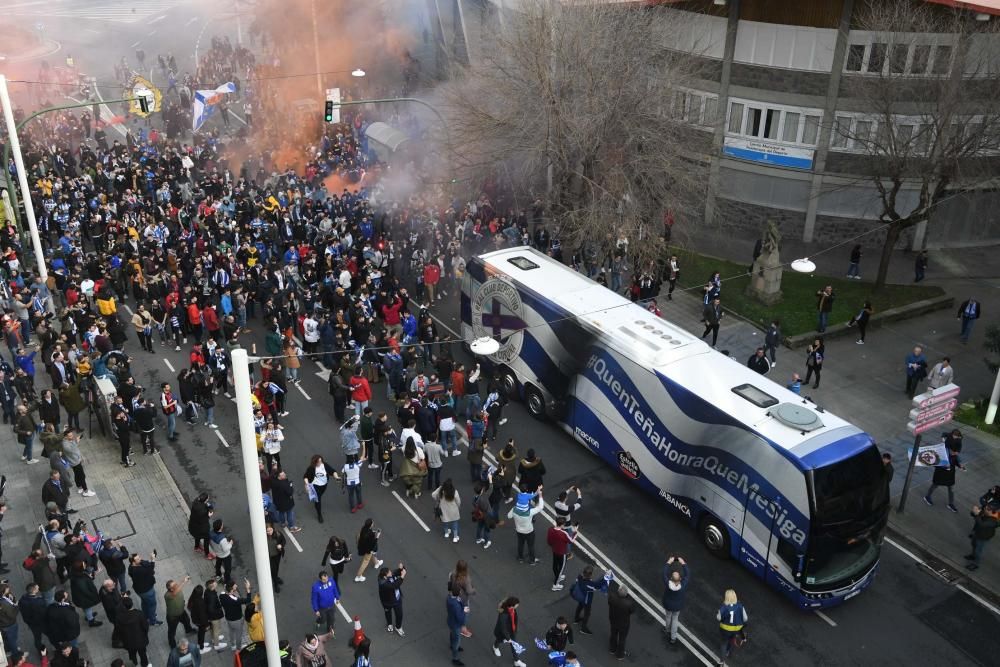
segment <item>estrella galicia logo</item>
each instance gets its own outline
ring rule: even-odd
[[[618,453],[618,462],[621,469],[624,474],[631,479],[636,480],[640,477],[641,473],[637,462],[631,454],[623,450]]]

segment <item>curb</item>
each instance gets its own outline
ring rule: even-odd
[[[887,527],[887,531],[893,539],[910,545],[923,552],[921,555],[932,557],[947,565],[960,576],[953,586],[963,580],[972,584],[978,589],[977,593],[994,603],[1000,603],[996,593],[987,582],[983,580],[975,573],[966,569],[964,565],[956,562],[949,557],[942,555],[938,550],[927,545],[924,541],[900,530],[902,527],[895,524],[893,520],[894,508],[890,510],[890,516]]]
[[[954,306],[954,297],[946,294],[936,297],[916,302],[903,306],[886,310],[872,316],[869,322],[869,328],[877,328],[886,323],[898,321],[907,319],[939,310],[950,308]],[[817,336],[816,332],[809,333],[786,337],[784,341],[785,346],[794,349],[803,347],[811,343]],[[843,337],[855,329],[844,322],[830,326],[822,335],[826,340]]]
[[[55,40],[44,39],[44,47],[38,48],[25,54],[17,56],[7,56],[6,62],[13,64],[34,60],[52,55],[60,51],[62,47],[61,43]]]

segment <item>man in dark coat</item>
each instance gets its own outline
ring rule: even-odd
[[[629,595],[628,589],[623,585],[619,584],[616,590],[608,593],[610,634],[609,651],[615,654],[618,660],[623,660],[628,653],[625,648],[626,640],[630,626],[630,620],[635,608],[635,603]]]
[[[45,600],[40,594],[38,585],[34,583],[29,583],[26,588],[26,593],[20,598],[18,605],[22,621],[28,626],[32,633],[34,640],[35,651],[39,651],[44,647],[43,638],[45,630],[45,621],[47,606]]]
[[[712,335],[712,347],[716,346],[721,320],[724,316],[724,312],[720,304],[720,300],[717,296],[711,302],[704,306],[702,320],[705,325],[705,329],[701,337],[703,340],[711,331]]]
[[[192,502],[188,528],[189,532],[194,539],[194,551],[204,554],[208,557],[209,553],[208,543],[210,534],[210,518],[213,513],[208,493],[202,493]]]
[[[61,479],[61,474],[56,470],[51,470],[49,479],[43,484],[42,491],[42,503],[54,502],[62,512],[68,513],[69,488],[67,482]]]
[[[75,642],[80,634],[80,626],[78,614],[68,599],[68,593],[64,590],[57,590],[55,596],[55,602],[46,608],[45,623],[46,634],[52,644],[63,642]]]
[[[117,615],[116,629],[123,648],[126,649],[133,664],[149,665],[149,662],[146,651],[148,644],[148,637],[149,625],[145,615],[142,611],[134,608],[133,601],[129,596],[122,600],[122,608]]]

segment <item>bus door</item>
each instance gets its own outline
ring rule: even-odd
[[[774,528],[774,519],[775,513],[771,511],[772,517],[761,517],[752,513],[750,503],[756,504],[757,500],[752,500],[749,493],[744,500],[743,523],[741,529],[742,538],[739,550],[739,559],[749,569],[762,579],[766,579],[769,568],[767,558],[770,548],[770,543]],[[773,506],[773,501],[765,498],[767,502]],[[757,495],[763,498],[758,490]],[[753,519],[748,521],[748,517]]]
[[[776,520],[772,520],[772,526],[767,555],[767,568],[766,579],[777,588],[782,589],[795,590],[798,586],[804,564],[804,550],[789,539],[781,536]],[[771,513],[775,518],[781,515],[781,505],[775,501],[769,501],[772,509]]]

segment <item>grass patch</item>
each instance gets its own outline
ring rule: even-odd
[[[983,432],[1000,437],[1000,424],[996,421],[991,425],[984,424],[984,421],[988,405],[988,399],[981,399],[970,402],[962,403],[955,411],[954,416],[954,420]]]
[[[803,274],[787,269],[783,272],[781,286],[784,299],[773,306],[767,306],[745,295],[750,278],[746,273],[748,265],[714,258],[683,250],[675,250],[682,273],[678,283],[700,297],[701,290],[713,272],[719,271],[723,280],[721,300],[723,307],[765,328],[775,318],[780,319],[783,335],[791,336],[815,331],[817,322],[816,292],[827,285],[833,285],[835,300],[828,326],[849,321],[861,308],[866,299],[871,299],[875,313],[942,295],[944,291],[940,287],[917,285],[888,285],[878,294],[871,294],[872,282]]]

